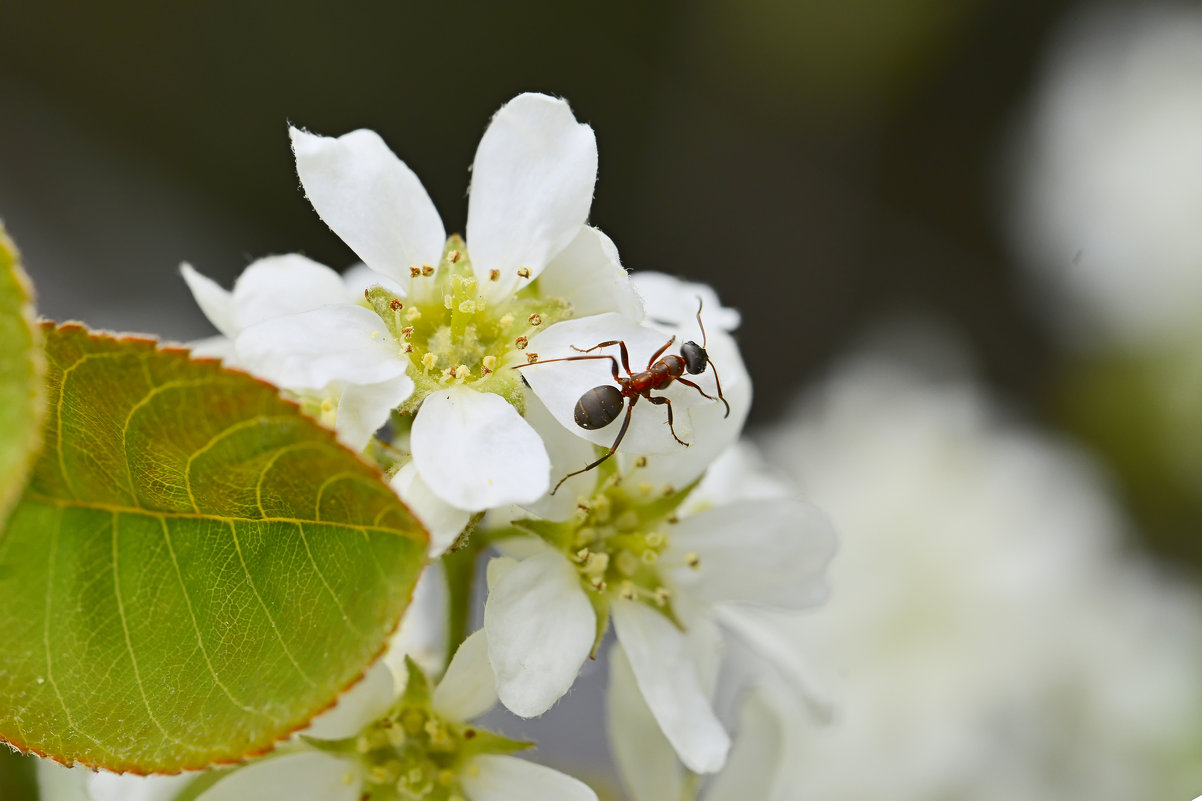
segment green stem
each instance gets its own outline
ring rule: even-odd
[[[448,664],[458,648],[467,637],[472,607],[472,597],[477,558],[483,546],[473,537],[462,548],[448,552],[441,558],[448,590],[447,619],[447,641],[446,664]]]

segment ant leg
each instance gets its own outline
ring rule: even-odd
[[[615,345],[619,346],[623,366],[628,375],[633,375],[629,363],[629,356],[626,344],[623,340],[612,340],[600,343],[588,349],[581,349],[571,345],[572,349],[582,353],[589,353],[603,347]],[[615,371],[615,378],[618,376]]]
[[[615,453],[627,432],[630,423],[633,407],[639,397],[635,395],[627,406],[624,421],[614,442],[607,452],[603,456],[579,470],[567,474],[560,480],[549,494],[553,496],[567,479],[593,469],[603,463]]]
[[[730,407],[722,393],[716,370],[714,370],[715,379],[718,389],[718,395],[716,398],[708,394],[697,384],[689,380],[677,377],[676,382],[695,389],[704,397],[713,400],[720,400],[725,405],[726,409],[724,419],[730,416]],[[709,366],[712,368],[712,362]]]
[[[673,336],[649,358],[647,365],[647,370],[651,369],[652,366],[659,358],[673,343],[677,337]]]
[[[674,420],[673,412],[670,399],[663,396],[655,396],[657,397],[646,396],[649,402],[656,405],[663,405],[667,406],[667,419],[670,430],[675,440],[680,444],[686,447],[690,444],[679,439],[675,432],[673,424]]]
[[[513,369],[518,369],[531,366],[537,364],[543,364],[566,361],[587,360],[596,360],[607,359],[611,361],[613,377],[616,381],[620,377],[617,360],[613,356],[607,355],[599,355],[595,356],[588,356],[566,357],[536,361],[523,364],[513,365]]]

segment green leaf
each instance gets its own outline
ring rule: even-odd
[[[20,267],[16,250],[0,224],[0,529],[7,514],[23,489],[29,468],[39,443],[41,418],[44,410],[41,375],[44,370],[39,332],[35,322],[30,285]]]
[[[48,406],[43,453],[0,541],[0,644],[0,739],[58,759],[123,771],[168,772],[237,760],[264,751],[333,703],[384,647],[408,602],[425,559],[427,536],[377,473],[263,382],[149,341],[91,335],[80,326],[46,327]]]

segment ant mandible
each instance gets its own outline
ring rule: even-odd
[[[625,408],[625,417],[614,443],[603,456],[581,469],[565,475],[549,494],[554,495],[567,479],[596,468],[615,453],[627,432],[633,409],[640,397],[655,405],[667,407],[667,422],[673,438],[684,447],[689,446],[675,434],[673,411],[669,397],[650,395],[653,390],[664,390],[675,381],[692,388],[705,398],[721,401],[725,407],[725,417],[729,417],[730,407],[723,394],[717,371],[706,350],[707,336],[701,318],[702,302],[700,298],[696,317],[703,337],[701,346],[690,340],[681,345],[680,354],[663,355],[677,337],[672,337],[649,358],[646,370],[638,373],[632,373],[626,343],[622,340],[605,341],[587,349],[571,348],[585,355],[602,348],[615,345],[619,347],[622,366],[628,376],[620,376],[618,361],[613,355],[586,355],[543,360],[530,364],[545,364],[553,362],[607,359],[611,361],[613,378],[617,385],[599,385],[585,392],[578,400],[574,408],[574,419],[577,425],[586,430],[601,429],[613,422]],[[703,373],[708,366],[712,369],[718,394],[716,398],[708,394],[697,384],[683,377],[686,371],[693,376]],[[526,367],[531,365],[523,364],[514,367]]]

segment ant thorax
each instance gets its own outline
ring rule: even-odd
[[[566,554],[575,567],[586,593],[601,610],[609,600],[620,599],[643,601],[679,624],[673,604],[676,591],[672,573],[679,570],[696,571],[701,567],[698,555],[673,548],[673,530],[678,521],[676,511],[689,496],[696,483],[680,489],[638,481],[640,468],[646,464],[646,458],[639,458],[630,470],[620,474],[616,460],[600,465],[594,474],[598,477],[591,496],[580,498],[574,517],[561,523],[531,520],[514,522],[515,526],[539,537]]]
[[[519,409],[524,408],[520,377],[515,370],[500,369],[538,357],[526,350],[530,336],[568,315],[571,305],[558,298],[541,297],[535,281],[530,281],[499,303],[488,303],[473,271],[464,241],[456,235],[448,240],[439,265],[411,266],[410,294],[402,297],[379,285],[366,290],[363,305],[375,312],[414,367],[407,373],[416,383],[416,390],[401,409],[402,414],[416,409],[426,394],[453,383],[466,384],[479,391],[499,394]],[[528,277],[531,270],[517,266],[519,276]]]

